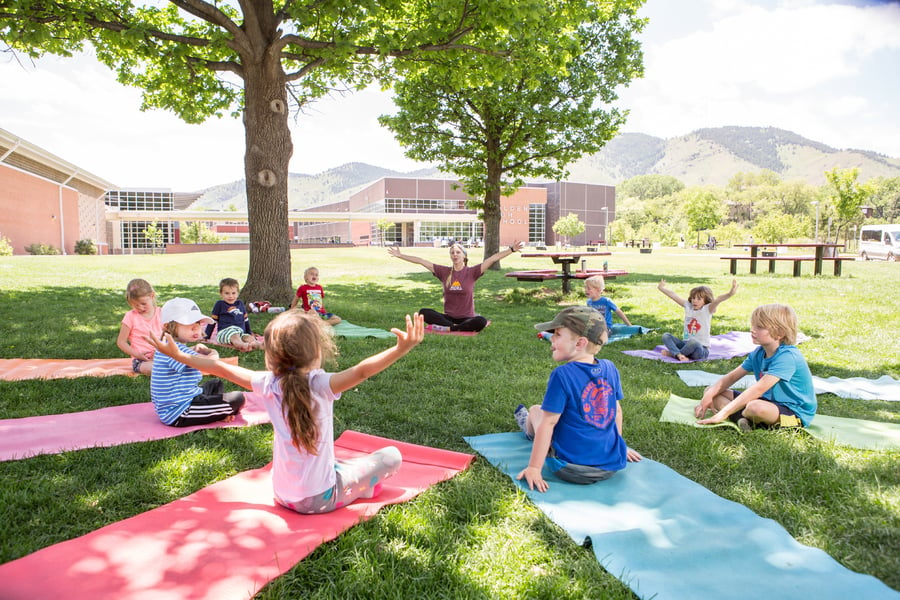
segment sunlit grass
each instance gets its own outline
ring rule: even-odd
[[[626,268],[631,275],[607,283],[607,292],[633,323],[656,329],[645,336],[610,344],[600,355],[614,361],[622,373],[626,438],[633,447],[714,491],[782,524],[797,540],[823,549],[849,568],[877,577],[900,589],[900,472],[897,452],[854,450],[818,440],[802,433],[711,431],[658,422],[669,393],[698,398],[700,389],[686,387],[674,372],[680,366],[633,358],[619,351],[658,345],[662,331],[680,331],[682,312],[656,289],[661,278],[682,295],[700,283],[724,293],[732,279],[718,253],[663,249],[647,254],[616,248],[612,257],[588,258],[588,267]],[[547,520],[505,476],[480,459],[467,471],[406,503],[388,508],[320,548],[260,593],[259,598],[633,598],[627,587],[599,566],[595,557]],[[532,324],[552,317],[562,304],[585,301],[579,285],[564,299],[558,282],[525,284],[491,271],[478,282],[476,306],[493,324],[476,337],[431,336],[397,365],[345,394],[335,406],[336,433],[349,429],[459,451],[471,451],[461,437],[516,429],[511,414],[517,403],[540,402],[552,363],[548,344],[537,339]],[[199,431],[172,439],[0,463],[0,561],[7,561],[171,501],[239,472],[265,464],[271,458],[271,426]],[[243,281],[247,271],[246,252],[219,252],[200,255],[20,257],[0,258],[0,358],[104,358],[122,356],[114,342],[125,310],[124,286],[132,277],[144,277],[154,285],[162,301],[177,295],[190,297],[208,311],[218,297],[216,282],[227,275]],[[739,294],[722,304],[713,321],[713,333],[747,329],[749,312],[760,303],[787,302],[797,310],[802,330],[812,338],[800,347],[817,376],[900,378],[900,311],[896,310],[897,268],[893,263],[845,263],[843,277],[738,274]],[[404,313],[439,305],[439,282],[421,267],[390,258],[382,247],[292,251],[292,272],[297,285],[306,266],[318,266],[331,310],[356,324],[387,329],[400,324]],[[52,381],[0,382],[0,419],[78,411],[149,400],[147,379],[115,377]],[[900,403],[848,400],[823,394],[819,405],[823,414],[900,423]],[[390,340],[338,340],[341,353],[334,368],[343,368],[390,345]],[[549,261],[516,257],[503,261],[503,269],[549,268]],[[741,363],[735,359],[691,366],[723,374]],[[436,262],[447,262],[447,249],[423,248],[412,252]],[[262,353],[240,354],[241,365],[262,370]],[[253,329],[261,332],[271,315],[252,315]],[[470,262],[479,262],[481,250],[471,250]]]

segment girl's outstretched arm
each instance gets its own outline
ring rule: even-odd
[[[664,279],[661,279],[658,285],[658,289],[663,293],[670,298],[679,305],[683,307],[686,301],[679,296],[673,291],[667,287]]]
[[[722,302],[732,297],[737,292],[738,286],[736,279],[733,279],[731,288],[729,292],[722,294],[714,299],[709,306],[709,311],[711,314],[716,312],[718,305]]]
[[[417,313],[412,316],[406,315],[406,332],[395,328],[390,331],[397,336],[397,342],[395,346],[363,360],[358,364],[343,371],[333,374],[330,381],[331,390],[335,393],[340,393],[357,385],[372,376],[382,371],[405,355],[414,347],[421,342],[424,336],[424,317]]]
[[[150,336],[144,337],[156,350],[180,362],[207,374],[223,378],[249,390],[252,389],[251,381],[254,371],[235,365],[223,362],[218,359],[218,354],[211,356],[196,355],[185,353],[178,347],[169,333],[165,333],[161,339]]]

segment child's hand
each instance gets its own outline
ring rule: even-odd
[[[727,419],[728,415],[720,411],[711,417],[703,419],[698,420],[697,423],[701,425],[705,425],[714,424],[722,422]]]
[[[389,246],[387,250],[389,254],[393,257],[398,257],[398,259],[401,255],[399,247],[395,246]]]
[[[392,328],[391,332],[397,336],[397,348],[405,353],[420,343],[424,337],[424,316],[416,313],[411,317],[406,314],[406,331],[402,331],[396,328]]]
[[[708,399],[704,396],[699,403],[695,406],[694,410],[695,418],[699,419],[705,416],[712,404],[712,398]]]
[[[177,359],[182,353],[170,333],[164,333],[160,339],[155,336],[144,336],[144,339],[154,347],[156,351],[160,352],[165,355]]]
[[[658,287],[659,290],[663,290],[666,286],[666,282],[665,279],[661,279],[657,287]]]
[[[541,469],[536,468],[529,466],[522,470],[516,477],[517,480],[525,479],[528,484],[530,490],[536,489],[540,492],[546,492],[549,486],[545,480],[543,479]]]
[[[734,295],[737,292],[738,286],[736,279],[733,279],[731,288],[730,293],[730,295]]]
[[[642,456],[639,452],[629,447],[627,449],[627,462],[638,462],[642,460]]]

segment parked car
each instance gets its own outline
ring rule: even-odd
[[[864,260],[877,259],[891,261],[900,260],[900,224],[882,224],[878,225],[863,225],[860,232],[859,249],[860,257]]]

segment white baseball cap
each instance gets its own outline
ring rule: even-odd
[[[172,321],[185,325],[191,325],[198,322],[210,324],[214,323],[213,319],[207,316],[203,315],[196,303],[190,299],[184,298],[173,298],[165,303],[161,310],[161,320],[164,324]]]

